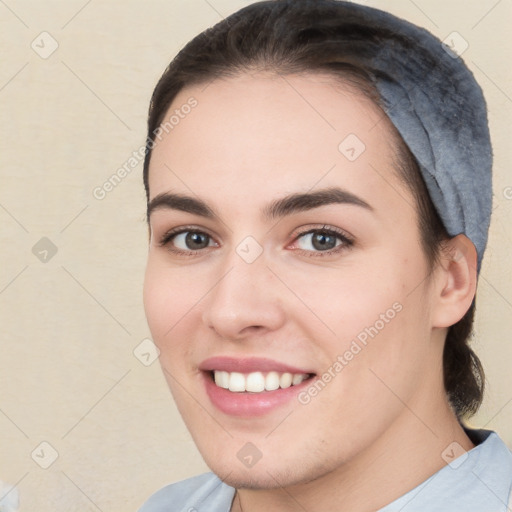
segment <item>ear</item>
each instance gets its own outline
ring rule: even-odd
[[[477,272],[477,253],[474,245],[465,235],[460,234],[445,242],[441,251],[440,262],[436,270],[435,289],[436,299],[432,313],[433,327],[443,328],[452,326],[461,319],[470,307],[476,292]]]

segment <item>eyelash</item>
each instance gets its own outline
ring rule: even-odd
[[[293,249],[307,256],[315,258],[327,256],[331,256],[349,248],[354,245],[354,240],[345,232],[339,228],[323,225],[324,226],[314,228],[304,231],[300,231],[293,234],[294,238],[293,243],[306,235],[317,232],[320,232],[340,239],[342,243],[332,249],[324,251],[311,251],[300,249]],[[166,232],[161,238],[158,245],[162,247],[170,246],[170,242],[178,235],[187,232],[206,235],[211,239],[213,238],[209,233],[197,229],[193,226],[183,226],[178,228],[174,228]],[[168,247],[168,250],[172,253],[189,257],[195,256],[206,249],[194,250],[184,250]]]

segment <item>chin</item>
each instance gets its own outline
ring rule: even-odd
[[[233,470],[227,474],[225,478],[222,478],[222,474],[216,473],[227,484],[237,489],[268,490],[291,486],[302,483],[302,481],[297,475],[293,475],[288,471],[284,474],[280,474],[263,468],[258,471],[252,470],[241,471],[237,470]]]
[[[301,461],[288,462],[279,464],[277,463],[264,462],[262,458],[258,463],[251,468],[238,467],[234,467],[232,462],[219,463],[218,459],[212,463],[205,458],[205,461],[211,470],[222,480],[229,486],[239,489],[267,490],[306,484],[324,476],[325,472],[325,468],[307,466]],[[237,461],[237,466],[243,465]]]

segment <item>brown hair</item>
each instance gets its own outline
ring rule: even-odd
[[[146,194],[149,200],[148,169],[156,133],[174,98],[185,87],[208,82],[221,77],[235,76],[241,73],[256,71],[271,71],[282,75],[308,72],[327,73],[339,78],[343,83],[356,88],[380,107],[380,97],[375,85],[375,71],[367,67],[368,57],[384,40],[406,45],[400,35],[366,23],[364,8],[334,0],[274,0],[254,3],[235,13],[197,36],[182,49],[166,69],[156,86],[151,99],[143,176]],[[444,386],[454,412],[460,418],[474,414],[482,403],[484,388],[484,373],[479,359],[469,346],[475,308],[475,301],[460,321],[449,328],[443,353]],[[397,173],[410,189],[415,199],[422,246],[431,270],[435,267],[443,242],[448,236],[427,190],[416,160],[403,140],[396,131]]]

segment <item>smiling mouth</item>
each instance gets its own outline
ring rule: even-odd
[[[304,373],[276,372],[278,371],[262,372],[259,371],[247,373],[222,371],[223,370],[212,370],[209,373],[216,386],[230,391],[236,393],[259,393],[273,391],[280,389],[285,389],[300,384],[306,380],[312,378],[315,374]]]

